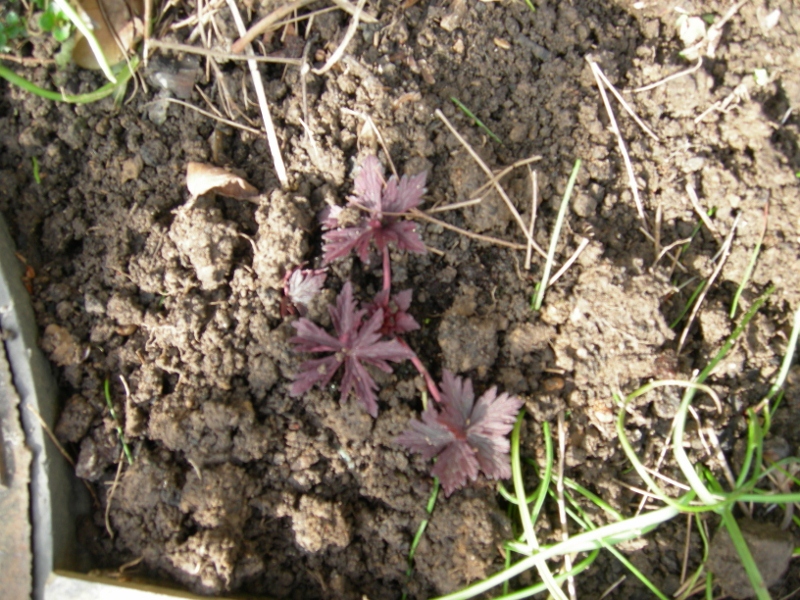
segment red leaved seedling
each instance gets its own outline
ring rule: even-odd
[[[431,473],[439,478],[446,496],[477,478],[480,471],[489,479],[502,479],[510,477],[509,442],[506,436],[510,432],[523,401],[506,393],[497,395],[497,387],[492,387],[481,396],[476,403],[471,380],[457,377],[445,369],[441,389],[441,411],[437,410],[431,402],[422,414],[422,421],[412,419],[407,430],[396,438],[396,442],[410,451],[420,453],[427,459],[438,457]]]
[[[282,316],[299,313],[302,317],[306,314],[308,305],[321,291],[328,275],[324,269],[303,269],[302,265],[284,277],[284,298],[282,302],[281,311]]]
[[[330,353],[325,357],[304,361],[290,389],[291,396],[300,396],[316,384],[322,387],[328,384],[340,366],[344,364],[344,374],[342,379],[340,402],[344,404],[350,391],[354,390],[357,398],[371,416],[377,417],[378,410],[375,392],[379,387],[364,366],[371,365],[387,373],[392,371],[387,361],[397,362],[412,358],[413,352],[395,339],[381,341],[384,317],[382,308],[377,310],[363,323],[366,310],[357,308],[353,296],[352,284],[348,281],[337,298],[336,305],[328,307],[336,334],[336,338],[308,319],[302,318],[292,323],[298,333],[288,341],[296,345],[298,351],[313,353]]]
[[[325,242],[323,263],[327,264],[336,259],[347,255],[351,250],[355,250],[361,260],[367,262],[370,242],[373,241],[380,252],[384,252],[391,241],[399,248],[417,253],[425,253],[426,249],[416,230],[415,223],[399,219],[400,215],[419,205],[425,190],[426,172],[411,177],[403,176],[399,181],[393,176],[385,183],[383,169],[376,156],[368,156],[364,160],[354,182],[354,194],[348,198],[350,205],[362,210],[364,214],[355,225],[342,227],[337,218],[339,211],[330,211],[323,224],[330,230],[323,235]]]

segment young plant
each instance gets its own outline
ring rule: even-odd
[[[427,252],[416,230],[416,224],[399,218],[409,210],[418,206],[425,192],[426,172],[411,177],[403,176],[399,181],[393,176],[386,183],[383,173],[383,168],[376,156],[369,156],[364,160],[354,182],[354,194],[348,198],[349,206],[361,212],[355,223],[349,224],[343,221],[341,212],[335,211],[323,224],[330,230],[322,236],[325,241],[323,262],[327,264],[355,250],[362,262],[368,262],[370,241],[374,243],[383,256],[384,267],[388,273],[388,243],[394,243],[397,248],[421,254]]]
[[[395,339],[382,340],[381,330],[384,320],[383,309],[377,309],[367,321],[363,322],[367,309],[358,309],[353,296],[352,284],[348,281],[336,301],[336,305],[328,307],[336,334],[336,338],[308,319],[302,318],[292,323],[298,334],[290,340],[299,352],[328,353],[326,357],[304,361],[290,391],[291,395],[298,396],[303,394],[316,384],[326,386],[341,366],[345,367],[341,387],[340,403],[345,402],[351,390],[355,390],[358,399],[371,416],[377,417],[378,409],[375,391],[379,388],[364,365],[369,364],[385,372],[392,372],[387,361],[397,362],[411,358],[412,352]]]
[[[523,403],[519,398],[503,393],[498,396],[496,387],[492,387],[481,396],[476,403],[471,380],[457,377],[445,369],[442,380],[440,410],[430,404],[422,414],[422,421],[412,419],[407,430],[396,439],[397,443],[412,452],[421,453],[425,459],[438,458],[430,474],[439,478],[446,497],[470,481],[475,481],[480,471],[489,479],[504,479],[511,476],[508,435]]]

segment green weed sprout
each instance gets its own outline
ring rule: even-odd
[[[107,378],[104,382],[104,394],[106,402],[113,420],[114,420],[118,436],[128,463],[130,465],[134,464],[130,449],[113,405],[111,398],[110,387],[110,383]]]
[[[498,483],[498,492],[518,510],[522,533],[520,537],[506,543],[506,567],[497,574],[437,600],[467,600],[502,585],[503,593],[495,600],[516,600],[546,591],[556,598],[564,596],[560,585],[570,577],[576,576],[591,565],[602,548],[609,551],[660,600],[669,598],[613,546],[623,541],[640,537],[680,514],[693,515],[700,525],[700,516],[713,512],[721,516],[759,600],[771,598],[733,515],[733,507],[738,502],[784,505],[800,501],[800,493],[779,493],[758,487],[765,476],[773,471],[787,474],[786,466],[798,460],[794,458],[783,459],[765,469],[762,465],[763,443],[768,433],[772,414],[768,402],[779,393],[788,374],[800,333],[800,308],[795,314],[787,351],[775,381],[759,406],[749,410],[748,436],[744,464],[732,490],[725,492],[706,467],[693,464],[683,449],[685,425],[691,402],[698,390],[715,397],[714,391],[704,383],[717,364],[726,356],[749,323],[773,291],[772,286],[760,296],[743,316],[741,322],[703,371],[691,381],[666,380],[650,382],[618,401],[620,408],[617,421],[617,432],[624,452],[634,468],[655,496],[664,502],[665,506],[626,519],[600,498],[568,478],[564,478],[566,513],[582,531],[559,543],[537,547],[532,543],[534,526],[546,497],[556,498],[552,477],[554,454],[549,425],[544,423],[545,464],[537,489],[529,495],[523,487],[519,437],[524,415],[519,416],[511,435],[511,451],[513,494]],[[686,389],[673,422],[672,439],[676,461],[690,487],[690,491],[674,499],[663,491],[641,462],[632,447],[625,429],[626,410],[631,401],[657,388],[675,385]],[[542,582],[518,591],[508,592],[508,581],[533,567],[551,575],[542,577]],[[567,573],[551,574],[544,561],[583,552],[589,553]],[[600,508],[613,522],[602,526],[595,526],[576,500],[578,494]],[[692,589],[701,578],[709,551],[709,539],[704,529],[698,526],[704,547],[703,564],[686,580],[685,589]],[[706,572],[705,587],[710,598],[713,585],[713,576]],[[511,552],[523,557],[512,564]],[[763,423],[756,417],[760,411]]]
[[[668,505],[684,512],[706,513],[714,512],[720,515],[723,525],[727,530],[758,600],[768,600],[770,595],[733,514],[735,502],[748,502],[766,504],[786,504],[800,501],[800,493],[775,493],[757,487],[762,478],[774,469],[780,469],[783,463],[796,461],[792,458],[773,464],[767,471],[762,468],[763,443],[769,430],[771,415],[768,404],[785,382],[800,332],[800,309],[796,312],[788,350],[777,378],[766,398],[759,405],[763,415],[763,424],[759,423],[755,409],[748,410],[749,423],[747,446],[744,464],[732,490],[726,493],[706,469],[701,469],[712,488],[708,487],[686,454],[683,445],[686,419],[693,397],[699,389],[714,397],[714,392],[703,384],[714,368],[728,353],[749,322],[775,289],[771,287],[760,296],[743,317],[742,321],[713,359],[693,381],[662,381],[652,382],[630,394],[622,401],[617,423],[617,430],[622,447],[634,468],[652,493]],[[678,385],[686,388],[673,423],[672,446],[676,461],[691,489],[688,494],[678,499],[670,498],[649,474],[636,455],[627,437],[624,425],[627,403],[657,387]],[[699,501],[687,506],[688,495],[696,497]]]
[[[451,97],[451,99],[462,112],[473,121],[473,123],[481,129],[496,142],[503,145],[502,140],[495,134],[473,113],[461,102],[456,97]]]

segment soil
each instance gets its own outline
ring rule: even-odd
[[[524,2],[420,1],[368,3],[379,23],[361,25],[341,61],[327,74],[306,76],[307,118],[298,67],[260,66],[290,182],[281,190],[265,136],[233,128],[164,98],[171,94],[205,107],[200,91],[217,107],[229,91],[245,122],[261,123],[249,73],[240,62],[209,71],[202,62],[161,52],[142,73],[150,83],[118,107],[111,98],[82,107],[44,101],[4,82],[0,86],[0,203],[21,255],[34,270],[32,294],[44,346],[55,366],[65,405],[55,432],[76,459],[76,474],[94,487],[100,504],[80,521],[81,543],[93,568],[113,569],[142,557],[131,573],[167,578],[202,594],[242,593],[280,598],[425,598],[453,591],[502,568],[500,545],[515,527],[493,483],[482,480],[437,502],[408,578],[407,556],[431,490],[430,464],[392,443],[421,407],[422,380],[408,362],[378,377],[380,414],[375,421],[353,400],[340,407],[337,386],[293,398],[287,391],[303,357],[291,351],[292,317],[281,314],[283,276],[296,264],[321,264],[320,211],[346,201],[357,161],[373,152],[406,174],[429,172],[424,208],[470,199],[486,178],[434,113],[439,108],[493,169],[539,154],[536,241],[546,249],[574,159],[584,160],[555,257],[560,267],[586,237],[589,246],[550,290],[539,313],[529,303],[545,262],[536,254],[527,272],[522,252],[477,240],[426,221],[417,224],[429,254],[392,253],[394,289],[414,288],[411,312],[423,327],[406,339],[438,381],[444,368],[472,378],[479,393],[495,384],[527,401],[523,455],[543,461],[542,424],[564,409],[568,416],[567,474],[628,515],[641,500],[628,486],[643,486],[629,467],[616,437],[614,392],[631,392],[649,379],[690,376],[709,362],[750,304],[771,283],[777,288],[709,380],[724,402],[720,413],[707,398],[695,401],[699,417],[730,458],[747,432],[743,411],[763,398],[785,354],[792,314],[800,305],[800,204],[797,199],[800,164],[800,7],[790,1],[747,1],[725,25],[714,57],[704,57],[700,68],[649,91],[623,94],[660,139],[651,139],[611,100],[629,152],[648,225],[640,220],[617,143],[587,59],[592,57],[618,89],[630,90],[690,67],[676,24],[681,12],[670,3],[534,0],[535,13]],[[687,527],[681,519],[622,549],[667,595],[678,588]],[[628,419],[629,435],[644,462],[655,465],[667,438],[679,395],[674,390],[643,396]],[[265,193],[256,203],[209,195],[190,202],[183,177],[188,160],[232,167]],[[449,225],[518,243],[525,239],[502,200],[492,191],[480,204],[436,214]],[[371,298],[381,285],[380,260],[364,265],[354,257],[332,264],[324,292],[309,308],[309,318],[328,325],[326,307],[349,278],[360,298]],[[731,253],[680,349],[678,339],[686,321],[671,329],[699,280],[711,276],[714,259],[738,217]],[[99,74],[40,66],[14,68],[38,84],[82,93],[103,84]],[[795,454],[800,443],[800,373],[795,371],[771,429]],[[336,47],[350,20],[339,11],[319,15],[310,30],[310,55],[319,65]],[[577,580],[579,596],[597,597],[628,572],[608,554]],[[685,189],[691,184],[718,231],[701,227],[675,266],[641,230],[658,231],[661,248],[690,236],[699,220]],[[502,182],[526,223],[530,220],[532,191],[528,168],[518,168]],[[197,12],[192,1],[172,3],[155,34],[188,44],[189,28],[166,30]],[[727,313],[762,229],[768,206],[768,224],[762,250],[735,320]],[[103,394],[105,380],[134,457],[127,465]],[[305,40],[291,35],[266,41],[266,51],[297,56]],[[727,2],[681,3],[687,15],[723,17]],[[609,598],[650,598],[644,585],[630,574]],[[772,590],[780,597],[800,586],[800,567],[796,561]],[[690,457],[719,469],[689,423]],[[493,141],[453,104],[457,97],[503,142]],[[556,512],[542,519],[541,541],[560,539]],[[221,35],[236,38],[225,3],[215,17]],[[703,558],[696,528],[690,539],[690,570]],[[392,156],[386,156],[361,114],[375,121]],[[190,92],[163,75],[177,72],[198,84]],[[252,22],[269,12],[273,3],[252,2]],[[22,51],[39,57],[52,49],[29,43]],[[172,81],[172,91],[155,88],[153,82]],[[756,83],[755,69],[766,69],[767,80]],[[677,476],[670,459],[661,471]]]

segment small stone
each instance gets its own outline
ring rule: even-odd
[[[142,157],[138,155],[124,161],[121,166],[121,171],[120,182],[125,183],[128,181],[138,179],[144,165]]]

